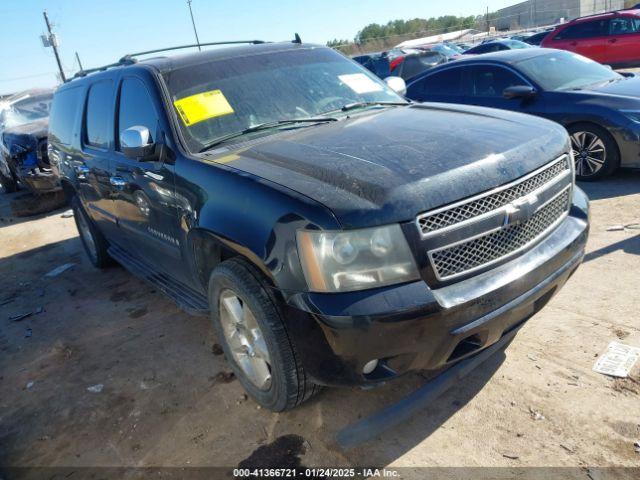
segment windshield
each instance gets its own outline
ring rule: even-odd
[[[0,130],[18,126],[48,117],[53,94],[49,93],[44,95],[28,96],[15,102],[7,104],[4,107],[0,105]]]
[[[190,151],[197,152],[223,136],[265,123],[302,118],[316,117],[340,109],[345,105],[362,102],[404,102],[403,98],[396,94],[383,82],[356,63],[328,48],[307,48],[274,52],[253,54],[210,61],[173,70],[163,75],[171,96],[171,100],[178,115],[178,122]]]
[[[459,53],[448,45],[440,44],[439,45],[435,45],[431,47],[429,47],[429,49],[440,53],[448,57],[458,55]]]
[[[557,91],[583,88],[589,86],[606,83],[624,78],[619,74],[596,62],[577,54],[558,50],[548,54],[534,57],[518,62],[519,68],[546,91]]]

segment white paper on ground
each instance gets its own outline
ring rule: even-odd
[[[629,373],[640,356],[640,348],[629,346],[613,341],[609,345],[605,353],[598,358],[593,367],[593,371],[603,374],[623,378],[627,377]]]
[[[354,74],[339,75],[339,79],[356,93],[359,94],[374,92],[383,90],[383,87],[363,73],[358,73]]]

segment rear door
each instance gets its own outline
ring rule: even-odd
[[[410,83],[407,88],[407,98],[417,101],[461,103],[461,93],[463,68],[452,66],[426,75]]]
[[[115,83],[113,79],[107,78],[98,80],[90,84],[87,91],[82,119],[80,150],[72,153],[72,161],[77,180],[78,189],[81,200],[90,216],[98,225],[102,233],[111,241],[116,242],[120,241],[115,212],[115,206],[111,196],[110,173],[111,165],[110,158],[114,146],[113,131],[112,126],[113,122],[115,95]]]
[[[141,73],[124,75],[120,84],[116,123],[116,142],[113,158],[112,194],[115,202],[119,226],[126,236],[126,248],[155,268],[163,270],[179,280],[186,280],[186,267],[181,258],[179,224],[174,184],[174,167],[159,157],[153,160],[141,160],[129,158],[121,152],[119,139],[122,132],[130,127],[145,127],[150,131],[152,143],[163,142],[164,132],[168,131],[156,86],[148,75]]]
[[[583,21],[570,25],[556,33],[549,41],[545,41],[544,47],[561,49],[571,51],[585,56],[601,63],[607,63],[609,32],[609,18],[600,18],[587,21]]]
[[[609,30],[607,63],[614,65],[633,65],[640,64],[640,17],[632,15],[618,15],[610,21]]]

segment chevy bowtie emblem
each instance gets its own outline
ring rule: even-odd
[[[512,202],[506,206],[503,227],[515,225],[525,222],[531,218],[537,209],[538,201],[538,197],[533,193]]]

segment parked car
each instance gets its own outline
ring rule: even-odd
[[[25,91],[14,95],[0,102],[0,181],[6,192],[15,192],[21,183],[36,193],[43,193],[59,189],[59,181],[53,174],[50,167],[47,151],[48,115],[53,93],[52,89],[42,89]]]
[[[407,55],[418,54],[422,52],[422,50],[415,48],[395,48],[386,52],[390,63],[390,70],[393,74],[394,71]]]
[[[553,30],[543,30],[545,31],[538,32],[522,40],[524,42],[529,44],[533,46],[540,46],[542,42]]]
[[[476,55],[490,53],[507,50],[521,49],[532,48],[532,45],[521,41],[508,39],[504,40],[495,40],[480,44],[466,51],[463,55]]]
[[[353,60],[359,63],[379,77],[383,79],[391,75],[391,71],[389,58],[387,52],[376,52],[352,57]]]
[[[407,96],[414,100],[469,104],[510,110],[541,116],[555,121],[566,127],[571,136],[576,174],[580,180],[595,180],[613,172],[620,166],[640,168],[640,77],[621,75],[593,61],[574,53],[548,49],[527,49],[501,52],[463,59],[432,70],[409,81]]]
[[[447,43],[439,43],[437,44],[425,45],[418,48],[423,51],[431,51],[439,53],[445,57],[449,61],[456,59],[460,56],[460,51],[453,46]]]
[[[80,237],[91,263],[102,268],[113,258],[191,311],[209,314],[230,366],[247,392],[260,405],[276,411],[292,408],[313,395],[320,385],[376,385],[417,369],[434,376],[459,362],[470,362],[490,345],[501,349],[527,319],[543,307],[577,268],[583,256],[588,229],[588,200],[574,184],[568,134],[560,125],[535,117],[475,107],[410,104],[389,86],[401,91],[405,83],[395,77],[386,83],[331,48],[297,43],[265,43],[132,61],[139,56],[127,55],[117,64],[78,76],[55,91],[50,124],[50,154],[73,206]]]
[[[579,18],[560,26],[542,41],[541,47],[561,49],[578,53],[595,61],[618,68],[640,66],[640,10],[623,10],[614,12]]]
[[[447,57],[436,51],[421,51],[421,52],[403,56],[402,62],[399,62],[393,72],[393,75],[400,77],[406,80],[422,73],[436,66],[447,62],[448,61]]]

